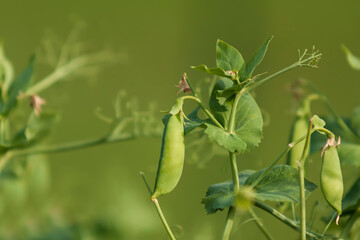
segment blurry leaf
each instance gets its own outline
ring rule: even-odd
[[[223,69],[216,67],[218,68],[208,68],[206,65],[202,64],[203,65],[196,66],[192,66],[193,69],[208,73],[212,74],[213,75],[225,77],[230,77],[231,79],[231,75],[226,73],[225,72]]]
[[[218,91],[227,89],[233,86],[233,82],[229,79],[225,78],[222,78],[217,81],[212,90],[210,97],[209,103],[209,107],[212,113],[217,120],[226,128],[227,126],[227,119],[229,119],[230,113],[230,109],[231,105],[225,102],[223,103],[225,104],[220,104],[218,99],[217,98]]]
[[[13,67],[11,63],[7,58],[5,55],[3,47],[3,46],[0,42],[0,83],[2,94],[2,95],[6,95],[6,93],[10,84],[13,79],[14,72]]]
[[[243,67],[245,67],[244,59],[243,58],[239,51],[235,48],[221,40],[217,40],[216,53],[216,62],[217,66],[225,71],[238,71]]]
[[[3,96],[6,100],[6,104],[5,109],[2,109],[2,114],[7,114],[14,105],[16,102],[20,91],[25,92],[27,88],[30,83],[33,73],[34,67],[33,68],[34,61],[34,57],[32,57],[28,66],[24,69],[22,73],[14,79],[9,87],[6,98]]]
[[[25,144],[27,145],[35,142],[40,140],[48,134],[55,123],[56,121],[56,116],[54,113],[50,113],[42,112],[38,118],[33,112],[30,116],[27,123],[26,127],[17,133],[12,141],[12,145],[16,146]]]
[[[342,45],[343,50],[346,56],[348,62],[351,67],[356,70],[360,70],[360,58],[352,54],[348,48],[344,45]]]
[[[260,64],[263,59],[265,55],[271,40],[272,40],[273,36],[270,36],[263,44],[254,54],[251,59],[247,62],[246,67],[246,79],[251,77],[253,72],[258,65]]]
[[[344,142],[346,143],[341,143],[340,147],[338,150],[339,157],[342,165],[347,165],[354,166],[360,168],[360,144],[348,143]]]
[[[237,109],[236,113],[235,132],[234,134],[230,134],[223,129],[217,127],[210,124],[206,124],[207,128],[205,132],[211,140],[215,141],[226,149],[232,152],[236,151],[240,153],[245,151],[250,150],[259,144],[262,136],[262,132],[263,122],[261,112],[256,102],[250,94],[246,93],[240,98]]]
[[[360,206],[360,178],[358,178],[347,193],[346,194],[342,201],[342,206],[344,214],[346,212],[348,212],[354,210],[358,207]]]
[[[286,165],[276,165],[255,187],[257,194],[256,199],[262,201],[268,200],[284,202],[285,201],[291,201],[300,202],[300,195],[299,174],[298,170],[290,166]],[[265,172],[267,168],[265,168],[253,174],[246,180],[245,185],[251,185],[264,172]],[[315,184],[305,179],[305,192],[306,196],[307,196],[318,187]]]
[[[322,119],[320,118],[316,115],[315,114],[312,118],[313,120],[313,124],[315,128],[323,128],[326,124],[326,122]]]
[[[359,106],[355,108],[352,116],[350,122],[351,127],[357,135],[358,136],[360,137],[360,106]]]
[[[207,213],[210,214],[214,213],[218,210],[223,210],[223,209],[233,205],[235,195],[233,192],[233,184],[232,180],[225,182],[211,185],[208,189],[206,193],[206,197],[202,200],[202,202],[205,206]],[[245,170],[240,172],[238,176],[239,176],[240,185],[243,185],[245,181],[249,176],[255,172],[256,171],[250,170]]]
[[[254,189],[256,191],[256,195],[255,199],[262,201],[268,200],[275,201],[293,201],[300,202],[299,190],[300,188],[298,181],[299,177],[297,170],[287,165],[279,165],[274,167]],[[202,202],[205,206],[207,213],[211,214],[228,207],[233,206],[235,197],[233,190],[233,181],[228,181],[222,183],[214,184],[209,187],[205,197]],[[239,173],[239,177],[240,185],[250,185],[266,170],[264,169],[257,172],[250,170],[246,170]],[[316,185],[309,181],[305,180],[306,195],[308,196],[316,187]]]

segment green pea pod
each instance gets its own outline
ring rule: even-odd
[[[168,114],[170,115],[167,122],[166,121],[162,139],[162,144],[160,157],[156,179],[155,183],[155,187],[151,198],[155,198],[161,195],[171,192],[176,186],[180,178],[182,173],[185,154],[184,133],[184,122],[181,110],[177,114]]]
[[[309,122],[306,118],[302,116],[298,116],[294,122],[290,138],[290,142],[293,142],[307,134],[308,130],[308,126]],[[300,160],[305,144],[305,140],[303,140],[293,147],[289,154],[288,155],[287,160],[287,164],[295,168],[298,168],[298,163]],[[306,153],[305,160],[309,154],[309,147]]]
[[[321,171],[321,178],[320,176],[321,184],[321,189],[325,198],[330,206],[335,209],[339,213],[337,214],[341,216],[342,210],[343,182],[341,168],[338,153],[336,148],[337,144],[330,144],[335,142],[334,138],[329,139],[323,154],[323,161]]]

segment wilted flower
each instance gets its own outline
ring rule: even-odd
[[[186,77],[186,73],[184,73],[179,83],[180,84],[175,86],[180,88],[180,91],[179,89],[178,93],[183,92],[190,93],[191,91],[191,90],[186,80],[187,76]]]

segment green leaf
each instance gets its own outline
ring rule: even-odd
[[[16,134],[13,140],[11,141],[13,146],[22,146],[32,144],[39,141],[48,135],[48,134],[55,123],[56,121],[56,116],[54,113],[50,113],[42,112],[39,116],[39,117],[32,113],[29,118],[26,127],[24,128]]]
[[[342,202],[343,213],[345,214],[347,212],[352,211],[356,209],[360,206],[360,178],[358,178],[347,193],[343,199]]]
[[[216,68],[209,68],[205,65],[204,64],[197,66],[193,66],[190,68],[204,72],[209,73],[213,75],[225,77],[232,78],[231,74],[226,73],[224,70],[218,67]]]
[[[358,136],[360,137],[360,106],[359,106],[355,108],[352,116],[350,120],[350,125],[351,127],[357,135]]]
[[[343,50],[346,56],[348,62],[351,67],[356,70],[360,70],[360,58],[352,54],[348,48],[344,45],[342,45]]]
[[[257,194],[256,199],[263,201],[267,200],[284,202],[285,201],[291,201],[300,202],[300,195],[299,174],[298,170],[288,165],[277,165],[256,185],[254,189],[256,190]],[[250,185],[255,182],[257,178],[265,172],[267,168],[265,168],[253,174],[246,180],[245,184]],[[306,196],[307,196],[318,187],[315,184],[305,179],[305,192]]]
[[[7,93],[7,98],[5,109],[2,109],[2,114],[7,114],[10,110],[15,104],[20,91],[21,91],[25,92],[30,82],[33,75],[34,67],[33,68],[34,61],[34,57],[32,57],[29,64],[23,71],[23,72],[12,81]]]
[[[359,168],[360,168],[360,146],[359,144],[349,143],[343,142],[345,143],[341,143],[340,147],[338,150],[339,157],[342,165],[346,165],[355,166]]]
[[[237,152],[241,153],[247,150],[250,150],[258,145],[262,136],[263,119],[262,118],[261,112],[256,102],[250,94],[246,93],[240,98],[235,116],[236,120],[235,125],[235,134],[230,134],[223,129],[217,127],[210,124],[206,124],[207,128],[205,132],[211,140],[215,141],[229,151],[233,152],[237,151]],[[218,104],[217,107],[222,106],[227,110],[220,112],[216,112],[215,117],[221,116],[220,123],[224,123],[228,117],[230,113],[230,107],[226,107],[223,105]],[[213,111],[214,107],[209,106]]]
[[[218,90],[216,96],[220,104],[222,105],[227,101],[231,100],[231,96],[232,97],[239,92],[240,92],[243,87],[242,85],[238,84],[237,84],[232,87],[228,88],[224,90]]]
[[[326,122],[322,119],[316,115],[315,114],[312,118],[313,120],[313,124],[315,128],[323,128],[326,124]]]
[[[216,53],[216,62],[217,66],[225,71],[238,71],[243,67],[245,67],[244,60],[242,56],[238,50],[230,45],[221,40],[217,40]]]
[[[206,197],[202,200],[202,202],[205,206],[207,213],[210,214],[214,213],[218,210],[222,210],[225,208],[232,206],[234,201],[235,195],[233,191],[233,183],[230,179],[230,181],[220,183],[211,185],[208,189],[206,193]],[[243,185],[245,181],[249,176],[255,172],[254,170],[245,170],[240,172],[238,176],[240,184]]]
[[[185,119],[184,134],[186,135],[190,133],[192,131],[198,127],[199,127],[207,120],[200,119],[198,116],[198,112],[200,108],[201,107],[197,107],[186,117],[190,120]]]
[[[217,81],[212,90],[210,97],[209,103],[209,107],[212,113],[217,120],[226,128],[227,126],[227,119],[229,119],[230,114],[230,110],[231,104],[225,102],[222,104],[220,104],[218,99],[217,96],[219,90],[224,90],[229,88],[233,86],[233,82],[229,79],[225,78],[222,78]]]
[[[298,180],[298,171],[290,166],[286,165],[279,165],[274,167],[256,187],[255,186],[256,195],[255,199],[261,201],[269,200],[282,202],[285,201],[293,201],[300,202],[299,190],[300,188]],[[230,181],[220,183],[212,185],[209,187],[205,197],[202,201],[205,206],[207,213],[211,214],[228,207],[233,206],[235,197],[233,190],[233,183],[230,179]],[[265,169],[256,172],[252,170],[246,170],[239,173],[239,179],[240,185],[249,185],[255,181],[265,170]],[[316,187],[316,185],[305,179],[305,186],[307,197]]]
[[[273,36],[270,36],[257,50],[253,55],[246,65],[246,78],[250,78],[251,77],[253,72],[257,66],[261,63],[266,53],[271,40],[272,40]]]

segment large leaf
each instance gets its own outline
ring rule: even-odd
[[[244,60],[242,56],[238,50],[230,45],[221,40],[217,40],[216,53],[216,62],[217,66],[225,71],[238,71],[243,67],[245,67]]]
[[[346,143],[341,143],[340,147],[338,151],[339,157],[342,165],[346,165],[355,166],[360,168],[360,144],[348,143],[344,142]]]
[[[255,199],[262,201],[266,200],[283,202],[284,201],[294,201],[299,202],[300,198],[299,189],[300,191],[298,170],[287,165],[277,165],[255,186],[256,195]],[[233,206],[235,195],[233,191],[233,182],[231,181],[215,184],[209,187],[205,197],[202,202],[205,206],[207,213],[210,214],[228,207]],[[246,170],[239,173],[239,179],[240,185],[250,185],[266,170],[264,169],[257,172],[250,170]],[[316,185],[305,179],[305,186],[307,197],[316,187]]]
[[[263,201],[267,200],[284,202],[285,201],[291,201],[300,202],[300,195],[299,174],[298,170],[288,165],[277,165],[254,187],[257,192],[257,199]],[[253,174],[246,180],[245,184],[250,185],[255,182],[257,178],[265,172],[267,168],[265,168]],[[305,179],[305,193],[307,197],[317,186],[313,183]]]
[[[259,145],[262,134],[263,121],[262,117],[261,112],[256,102],[250,94],[246,93],[240,98],[235,116],[236,121],[235,124],[235,133],[231,134],[220,128],[210,124],[206,124],[207,128],[205,132],[211,140],[215,141],[229,151],[234,152],[236,151],[240,153],[249,150]],[[223,106],[226,110],[216,115],[225,116],[220,120],[224,122],[228,119],[230,106],[225,107],[223,104]]]
[[[343,213],[344,213],[355,210],[356,208],[360,206],[360,178],[358,178],[350,189],[347,193],[343,199],[342,203]]]
[[[342,47],[344,52],[345,52],[346,57],[349,64],[352,68],[356,70],[360,70],[360,58],[352,54],[348,48],[344,45]]]
[[[229,207],[233,205],[233,200],[234,202],[235,195],[233,191],[233,184],[232,180],[229,181],[211,185],[208,189],[206,193],[206,197],[202,200],[202,202],[205,206],[207,213],[210,214],[214,213],[218,210],[221,210],[227,207]],[[253,170],[245,170],[240,172],[238,176],[239,178],[240,185],[243,185],[248,177],[256,171]]]
[[[253,72],[258,65],[260,64],[264,57],[266,53],[271,40],[272,40],[273,36],[270,36],[260,47],[254,54],[251,59],[247,62],[246,67],[246,78],[250,78],[251,77]]]

